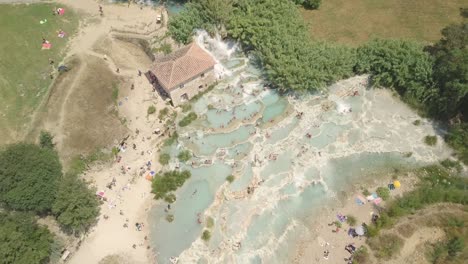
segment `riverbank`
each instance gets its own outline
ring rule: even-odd
[[[303,237],[295,251],[292,255],[294,256],[292,262],[298,264],[304,264],[308,263],[312,260],[316,263],[333,263],[342,264],[347,262],[343,259],[349,259],[351,254],[344,248],[351,243],[357,249],[366,244],[366,238],[362,236],[354,238],[348,234],[349,229],[359,226],[363,223],[370,225],[373,213],[379,215],[379,211],[385,208],[386,202],[382,201],[377,205],[371,201],[365,200],[365,204],[357,204],[356,199],[367,197],[363,193],[364,189],[374,194],[378,187],[386,187],[395,181],[392,177],[399,175],[398,180],[402,186],[390,191],[390,200],[414,189],[419,180],[413,172],[407,173],[397,172],[374,178],[368,178],[367,180],[354,184],[346,193],[330,202],[327,206],[324,206],[308,225],[310,233]],[[351,225],[345,221],[341,222],[338,215],[354,218],[356,223]],[[337,228],[335,223],[338,221],[342,224],[342,228]],[[325,251],[329,252],[325,258]]]

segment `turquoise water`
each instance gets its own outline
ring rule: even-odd
[[[209,38],[205,33],[199,33],[197,42],[212,53],[219,63],[215,69],[222,79],[215,89],[194,104],[192,109],[201,117],[188,127],[179,128],[179,144],[168,149],[174,160],[178,151],[188,148],[194,155],[187,167],[194,175],[176,192],[177,200],[172,206],[171,213],[175,218],[174,222],[167,223],[164,203],[156,205],[151,212],[151,239],[158,263],[169,263],[169,257],[179,257],[179,263],[289,263],[300,236],[310,229],[308,220],[316,214],[321,206],[342,191],[370,175],[382,174],[394,168],[401,168],[435,160],[447,154],[440,148],[430,148],[424,145],[422,138],[431,132],[432,126],[414,128],[411,122],[418,117],[395,99],[378,91],[366,89],[366,76],[360,76],[340,82],[330,87],[327,95],[303,95],[299,98],[280,96],[274,91],[266,88],[259,71],[249,64],[248,58],[240,57],[235,44]],[[207,217],[213,218],[215,224],[210,230],[212,236],[208,243],[200,239]],[[228,175],[234,175],[235,181],[230,184],[225,180]],[[360,96],[349,96],[349,91],[359,90]],[[413,152],[412,158],[405,158],[402,152]],[[210,160],[213,164],[206,164],[205,160]],[[198,224],[199,215],[202,222]]]

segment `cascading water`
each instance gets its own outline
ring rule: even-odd
[[[247,58],[238,51],[236,43],[227,43],[199,31],[195,40],[215,57],[218,63],[216,70],[221,79],[215,89],[196,102],[192,108],[201,118],[189,126],[179,130],[179,145],[166,149],[174,158],[181,149],[187,148],[195,155],[190,162],[180,167],[192,171],[192,176],[177,193],[177,200],[173,205],[170,213],[174,215],[174,221],[170,223],[165,220],[165,205],[156,205],[151,212],[152,243],[158,263],[169,263],[169,257],[178,257],[181,263],[287,263],[301,233],[307,233],[309,226],[305,220],[311,217],[323,203],[345,188],[370,172],[434,161],[448,155],[443,147],[430,148],[424,145],[422,138],[433,131],[430,123],[415,127],[412,123],[418,116],[383,90],[366,89],[367,76],[360,76],[342,81],[330,87],[327,95],[303,95],[299,98],[279,96],[276,92],[267,88],[261,78],[261,72],[250,64]],[[201,234],[205,228],[211,231],[211,239],[207,242],[201,240]],[[232,184],[226,183],[226,177],[232,174],[236,179]],[[205,227],[208,217],[214,220],[214,227]],[[402,154],[412,152],[411,159]]]

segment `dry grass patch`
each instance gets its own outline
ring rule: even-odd
[[[461,21],[459,7],[466,7],[466,1],[458,0],[414,0],[410,1],[406,0],[329,0],[323,1],[319,10],[302,10],[303,17],[310,25],[310,33],[313,38],[321,40],[327,40],[356,45],[360,44],[374,37],[391,38],[399,38],[412,39],[427,42],[433,42],[441,38],[440,30],[447,25]]]

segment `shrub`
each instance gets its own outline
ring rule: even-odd
[[[210,229],[214,226],[214,219],[211,217],[207,217],[206,222],[206,227]]]
[[[369,196],[371,193],[367,190],[369,189],[364,189],[362,193],[364,196]]]
[[[440,163],[444,168],[451,169],[455,169],[458,173],[462,171],[462,164],[461,166],[460,162],[451,160],[450,159],[446,159],[440,162]]]
[[[154,199],[164,199],[172,197],[172,193],[171,192],[175,191],[185,183],[185,181],[191,177],[191,173],[185,170],[181,172],[177,171],[170,171],[156,174],[152,182],[152,193],[155,194]]]
[[[166,107],[162,109],[159,112],[158,117],[161,121],[168,115],[169,111],[170,110]]]
[[[402,247],[404,242],[401,238],[396,235],[392,234],[385,234],[385,235],[373,238],[371,238],[369,242],[369,246],[375,251],[375,256],[380,259],[389,260],[389,259],[400,251]]]
[[[172,52],[172,48],[170,44],[166,42],[164,42],[164,43],[160,45],[160,47],[156,50],[165,54],[166,54],[166,55],[171,53]]]
[[[45,131],[41,131],[40,134],[39,141],[39,145],[43,148],[47,148],[52,149],[56,146],[55,145],[53,142],[53,137],[49,132]]]
[[[187,104],[183,104],[181,107],[183,113],[184,111],[184,113],[190,111],[192,109],[192,105],[189,103],[185,103]]]
[[[413,121],[413,125],[417,126],[421,125],[421,120],[418,119],[418,120]]]
[[[432,146],[436,145],[437,141],[437,137],[435,136],[431,136],[427,135],[426,137],[425,135],[424,141],[427,145]]]
[[[232,175],[230,175],[226,177],[226,180],[230,183],[232,183],[235,179],[236,178]]]
[[[178,155],[178,157],[179,161],[183,162],[187,162],[189,159],[190,161],[191,155],[190,151],[186,150],[183,151],[181,151]]]
[[[170,146],[175,143],[178,139],[178,133],[176,132],[174,132],[171,136],[164,141],[163,145],[166,146]]]
[[[370,262],[369,259],[369,255],[367,247],[363,246],[361,246],[361,247],[357,249],[355,253],[353,255],[353,260],[352,264],[365,264]]]
[[[173,214],[170,214],[166,215],[166,219],[165,217],[166,221],[168,221],[170,223],[174,221],[174,215]]]
[[[468,123],[463,123],[465,124],[461,124],[453,126],[449,129],[449,132],[445,138],[446,142],[453,148],[454,148],[457,154],[457,156],[464,164],[468,165]]]
[[[354,216],[350,215],[348,215],[347,218],[346,223],[347,221],[348,225],[353,226],[355,226],[357,222],[356,218]]]
[[[168,203],[174,203],[176,201],[176,197],[175,194],[171,193],[167,194],[164,198],[164,200]]]
[[[167,153],[163,153],[159,156],[159,160],[160,164],[165,165],[169,164],[170,159],[170,155]]]
[[[191,112],[186,116],[179,122],[179,126],[183,127],[187,126],[192,122],[197,119],[197,117],[196,113],[192,112]]]
[[[147,112],[148,115],[154,114],[156,112],[156,108],[152,105],[148,107]]]
[[[461,237],[453,237],[447,244],[447,249],[449,256],[454,257],[460,252],[463,251],[464,247],[464,239]]]
[[[390,192],[388,188],[384,187],[378,187],[376,191],[377,195],[383,199],[385,201],[389,199],[390,197]]]
[[[304,8],[309,9],[318,9],[321,3],[321,0],[304,0],[303,4]]]
[[[209,230],[204,230],[202,234],[202,240],[206,241],[206,242],[210,240],[211,236],[211,234]]]

